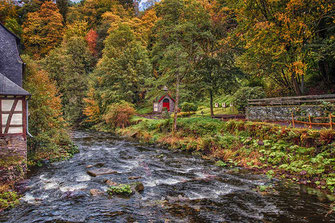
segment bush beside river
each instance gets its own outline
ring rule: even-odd
[[[196,117],[179,119],[177,132],[172,133],[172,120],[168,119],[162,120],[156,120],[134,117],[131,126],[123,129],[117,129],[117,133],[122,135],[136,138],[144,142],[165,145],[172,149],[184,150],[197,154],[201,154],[203,157],[223,162],[227,165],[239,166],[257,171],[266,174],[270,177],[287,178],[300,184],[308,185],[333,193],[335,192],[335,150],[335,131],[331,130],[317,130],[297,129],[271,124],[240,121],[232,120],[225,122],[205,117]]]

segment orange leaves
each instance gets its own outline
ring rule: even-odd
[[[86,98],[84,98],[85,106],[83,113],[89,118],[85,120],[85,121],[89,123],[98,123],[100,120],[100,115],[101,117],[100,110],[98,103],[95,99],[95,90],[94,88],[90,88]]]
[[[107,124],[108,124],[113,128],[124,128],[130,125],[130,118],[135,114],[135,110],[131,104],[123,101],[123,102],[118,103],[114,103],[109,106],[107,114],[104,115],[104,118]]]
[[[64,128],[64,120],[62,117],[62,110],[61,99],[54,81],[51,80],[48,73],[40,68],[36,63],[27,56],[23,56],[23,60],[27,65],[27,77],[25,81],[25,89],[32,94],[32,98],[30,101],[30,110],[29,108],[30,115],[29,119],[31,123],[31,127],[36,130],[42,131],[48,131],[52,128]]]
[[[91,53],[93,56],[97,56],[97,48],[96,50],[98,36],[97,32],[93,29],[92,29],[87,33],[86,38],[86,40],[88,44],[89,49]]]
[[[62,23],[63,19],[56,5],[53,2],[47,1],[41,6],[39,11],[31,13],[28,13],[27,18],[23,26],[23,37],[25,45],[28,51],[35,55],[38,59],[42,55],[46,54],[61,42],[63,34],[63,25]]]
[[[305,64],[301,61],[297,61],[293,62],[290,66],[290,70],[292,74],[293,73],[300,75],[304,75],[306,66],[306,64]]]
[[[1,0],[0,3],[0,22],[4,24],[5,23],[7,19],[13,18],[16,19],[17,17],[17,12],[16,7],[13,1],[11,0]]]
[[[268,21],[260,21],[262,22],[258,22],[255,24],[255,28],[258,29],[262,30],[271,28],[272,26],[273,28],[273,23],[272,23]]]

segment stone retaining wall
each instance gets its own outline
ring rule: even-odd
[[[248,120],[257,121],[291,121],[292,119],[292,111],[297,111],[295,110],[299,109],[299,113],[304,114],[305,117],[309,115],[316,117],[322,116],[319,106],[315,106],[311,105],[309,106],[260,106],[248,107],[246,113],[247,118]]]
[[[3,184],[15,182],[24,179],[27,171],[27,146],[26,139],[22,136],[7,136],[0,138],[0,185]]]

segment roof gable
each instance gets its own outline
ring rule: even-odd
[[[171,95],[167,93],[168,94],[163,95],[159,100],[158,102],[161,102],[164,98],[168,97],[169,98],[174,102],[176,101],[171,97]]]
[[[30,94],[25,90],[13,82],[4,75],[0,73],[0,95],[4,95],[9,96],[9,95],[20,96],[29,96]]]

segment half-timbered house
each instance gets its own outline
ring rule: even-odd
[[[27,153],[27,141],[28,109],[27,102],[30,96],[28,92],[22,88],[22,84],[24,65],[20,57],[19,48],[20,39],[0,23],[0,159],[17,160],[15,165],[20,168],[20,171],[15,171],[15,168],[0,168],[0,182],[11,181],[15,179],[20,178],[24,175],[25,166]],[[14,176],[20,173],[22,174],[19,176]],[[22,161],[21,165],[16,164]]]

